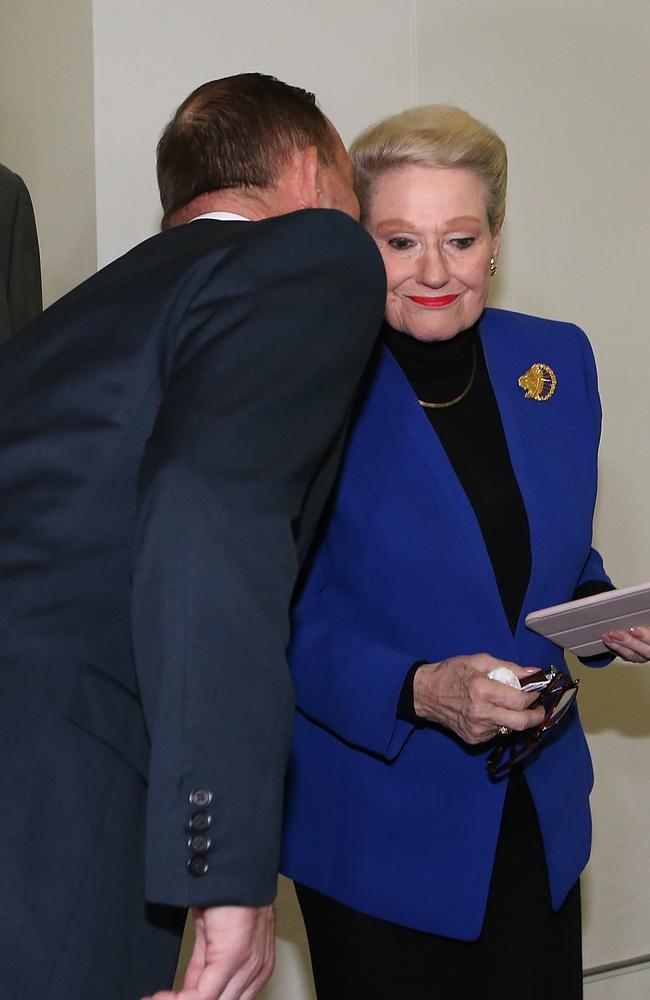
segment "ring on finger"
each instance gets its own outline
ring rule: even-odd
[[[497,732],[501,735],[506,736],[511,734],[512,732],[511,728],[503,725],[499,726]]]

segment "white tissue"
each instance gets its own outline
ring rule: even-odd
[[[512,670],[505,667],[497,667],[490,671],[487,676],[489,678],[517,689],[521,688],[519,680]]]

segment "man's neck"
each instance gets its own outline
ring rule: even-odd
[[[253,192],[241,189],[230,189],[214,192],[210,192],[200,195],[178,211],[174,216],[172,224],[176,226],[190,221],[198,216],[213,212],[227,212],[244,217],[252,221],[257,221],[297,209],[300,205],[290,206],[286,204],[276,189],[258,189]]]
[[[250,222],[251,220],[241,215],[234,213],[222,211],[215,212],[207,212],[194,217],[191,222],[203,220],[236,221],[243,221]]]

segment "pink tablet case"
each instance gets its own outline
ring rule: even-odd
[[[585,657],[608,652],[601,640],[603,634],[614,629],[625,630],[633,626],[650,626],[650,582],[632,587],[623,588],[532,612],[525,619],[526,626],[544,636],[554,643],[571,651],[578,656]]]

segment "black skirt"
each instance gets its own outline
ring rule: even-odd
[[[295,885],[308,936],[318,1000],[438,1000],[449,997],[458,1000],[578,1000],[582,997],[581,921],[579,884],[574,887],[558,912],[552,909],[542,841],[534,805],[522,773],[512,773],[508,788],[483,929],[477,942],[466,942],[424,933],[364,914],[302,885]]]

